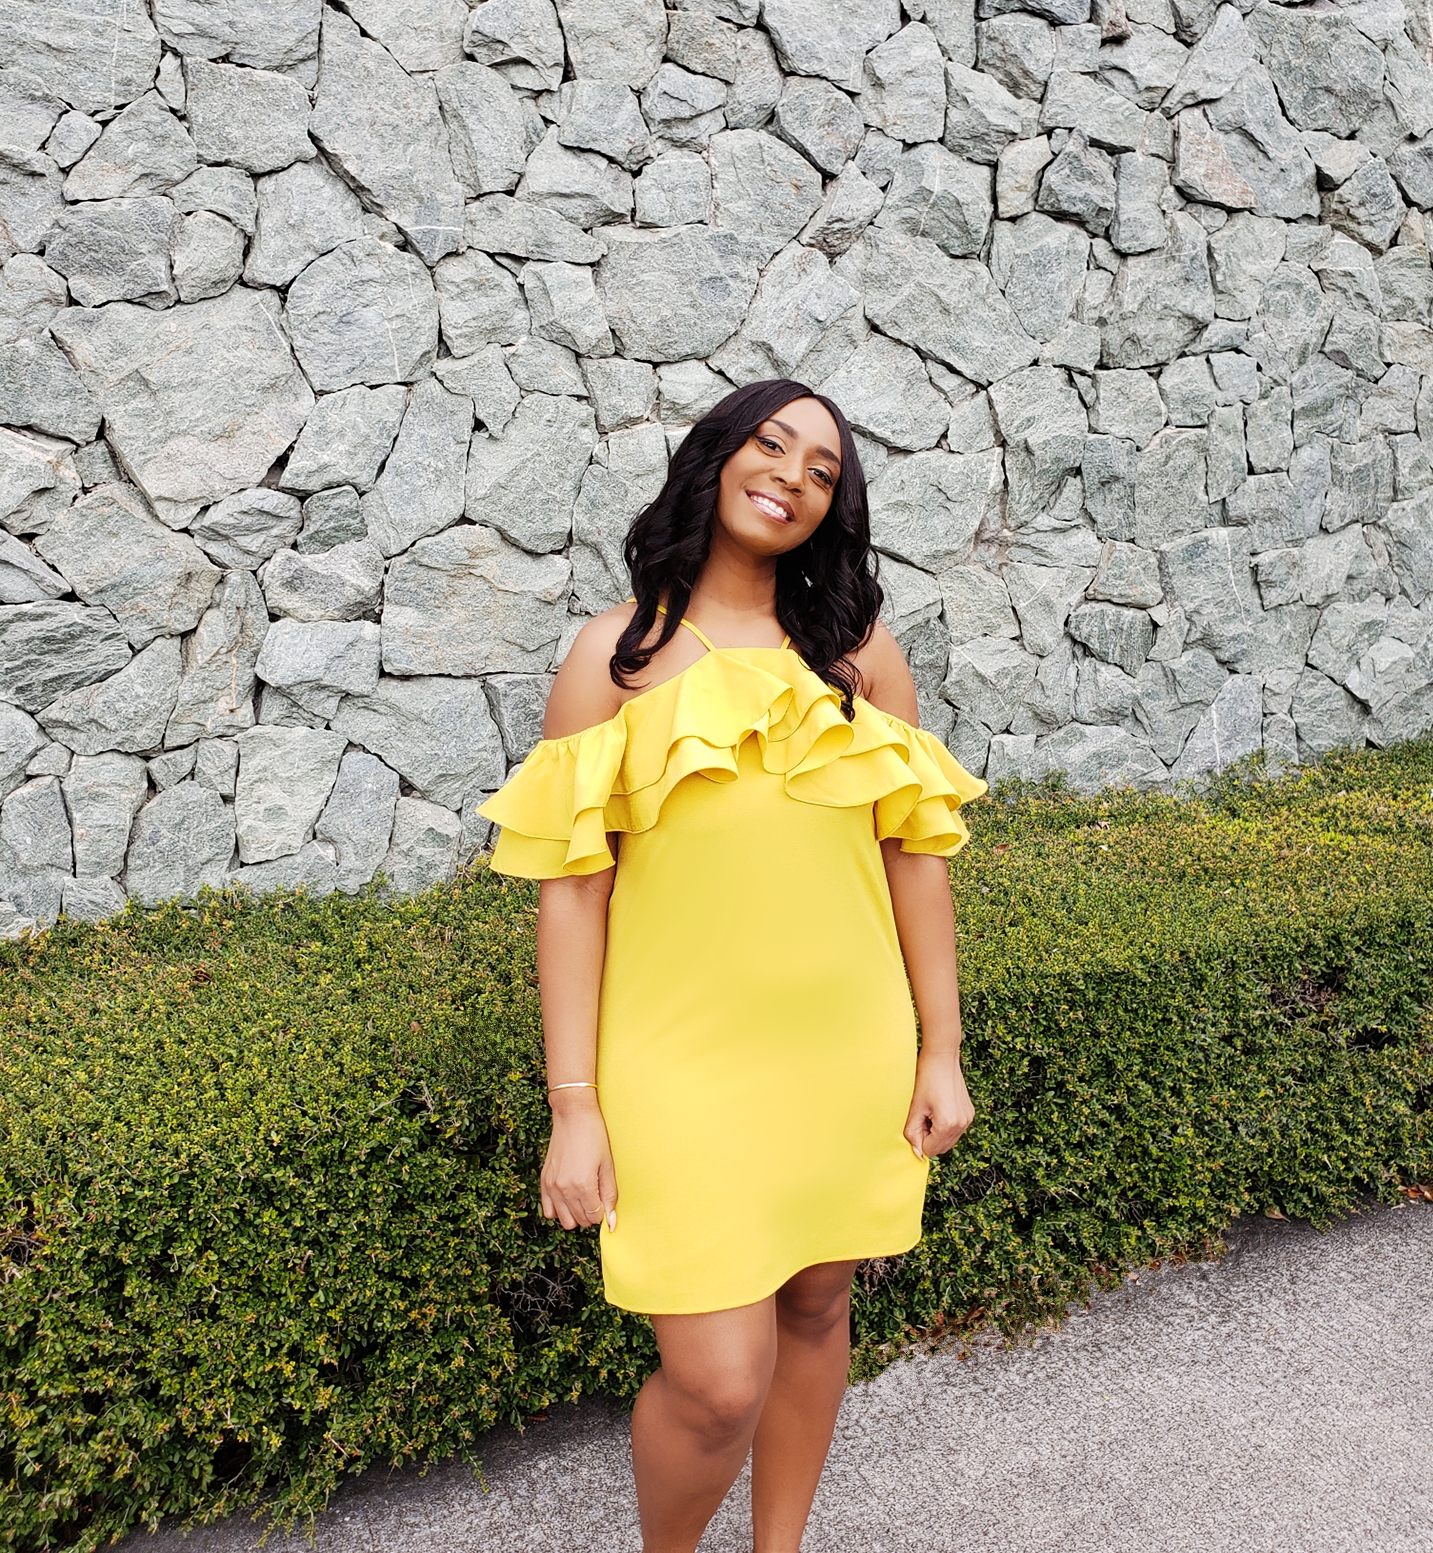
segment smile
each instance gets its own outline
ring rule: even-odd
[[[789,503],[768,493],[747,491],[748,500],[765,515],[779,521],[788,523],[794,520],[794,512]]]

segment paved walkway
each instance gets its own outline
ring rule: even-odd
[[[849,1392],[804,1548],[810,1553],[1269,1553],[1428,1553],[1433,1547],[1433,1205],[1413,1204],[1358,1214],[1321,1237],[1305,1227],[1262,1220],[1236,1226],[1222,1262],[1141,1274],[1032,1346],[914,1359]],[[314,1529],[316,1541],[270,1539],[268,1553],[638,1553],[624,1419],[615,1409],[582,1404],[518,1435],[494,1435],[482,1452],[488,1491],[462,1466],[447,1463],[424,1478],[375,1473],[348,1486]],[[132,1537],[123,1553],[251,1553],[259,1541],[253,1524],[242,1519],[191,1534]],[[702,1553],[750,1553],[739,1482],[702,1546]]]

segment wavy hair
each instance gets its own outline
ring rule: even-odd
[[[708,557],[722,468],[763,423],[795,399],[812,398],[828,409],[838,428],[841,469],[828,512],[816,530],[799,546],[777,559],[776,606],[778,620],[806,665],[839,693],[844,716],[852,718],[861,677],[849,658],[870,636],[883,598],[870,541],[866,482],[849,425],[838,405],[799,382],[782,379],[750,383],[728,395],[694,424],[674,455],[661,493],[632,522],[623,549],[637,606],[610,659],[611,679],[626,689],[677,631],[698,577]],[[667,607],[657,639],[647,644],[661,602]]]

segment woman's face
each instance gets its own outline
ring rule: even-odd
[[[795,549],[815,531],[828,512],[841,471],[839,433],[831,413],[815,399],[801,398],[788,403],[756,428],[743,447],[731,455],[721,470],[716,515],[719,526],[742,548],[755,555],[777,556]]]

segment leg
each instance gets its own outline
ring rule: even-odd
[[[662,1366],[643,1386],[632,1416],[632,1449],[645,1553],[693,1553],[705,1527],[743,1466],[770,1383],[777,1352],[775,1299],[770,1298],[753,1305],[708,1314],[653,1316]]]
[[[849,1370],[849,1296],[855,1261],[814,1265],[788,1280],[776,1296],[777,1356],[774,1374],[754,1438],[752,1491],[755,1553],[798,1553],[803,1532],[830,1443]]]

